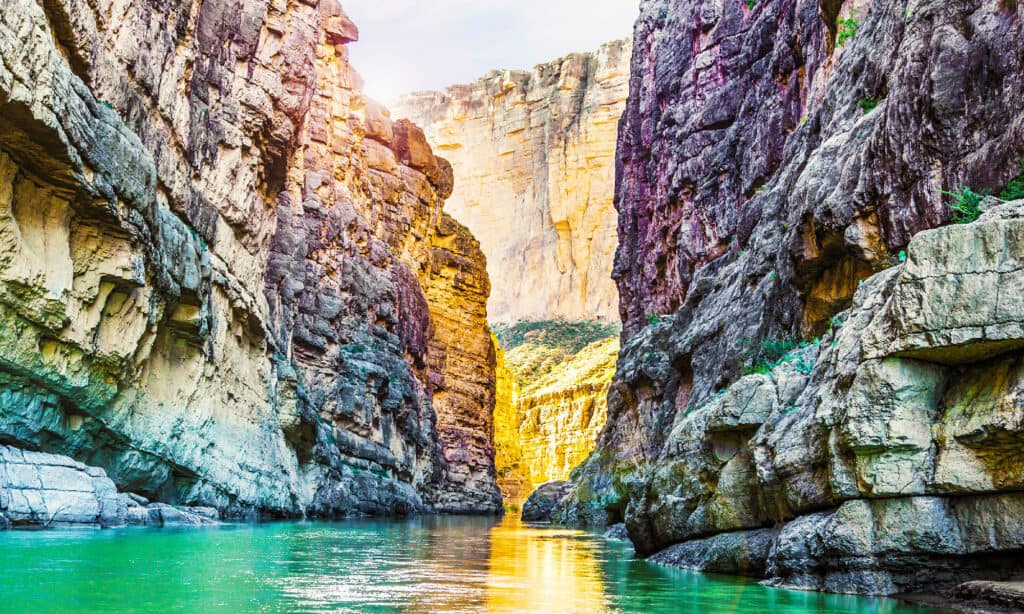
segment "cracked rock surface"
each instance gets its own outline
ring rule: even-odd
[[[0,443],[57,454],[103,469],[118,488],[178,506],[210,506],[228,514],[296,517],[448,511],[494,512],[502,508],[493,463],[494,357],[485,315],[489,285],[482,253],[472,235],[442,211],[453,186],[451,166],[433,153],[417,126],[391,120],[387,110],[364,96],[345,49],[359,34],[335,0],[159,2],[9,0],[0,17]]]
[[[1022,201],[986,205],[977,222],[953,225],[952,195],[966,187],[998,194],[1023,173],[1018,160],[1024,153],[1024,108],[1017,92],[1024,81],[1024,4],[999,2],[794,1],[746,3],[711,0],[646,0],[635,30],[630,96],[620,129],[616,199],[620,241],[615,270],[624,325],[623,346],[608,398],[608,420],[593,454],[573,474],[568,495],[555,507],[555,520],[576,524],[625,523],[637,551],[647,556],[672,547],[662,560],[689,568],[750,570],[775,584],[848,593],[883,594],[944,588],[971,578],[994,580],[1020,574],[1019,465],[1022,340]],[[765,530],[777,531],[768,548],[748,546],[765,541]]]

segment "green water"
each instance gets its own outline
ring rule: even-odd
[[[217,529],[18,532],[0,533],[0,613],[92,612],[626,612],[739,613],[874,612],[890,614],[922,613],[926,611],[895,602],[768,589],[752,582],[667,569],[632,559],[630,548],[586,532],[522,527],[517,521],[462,518],[427,518],[401,522],[291,523],[225,526]]]

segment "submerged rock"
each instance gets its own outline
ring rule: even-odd
[[[184,526],[209,526],[219,524],[219,515],[217,511],[211,508],[193,507],[175,507],[164,504],[155,503],[147,506],[146,522],[139,524],[161,527]]]
[[[658,564],[706,572],[749,576],[759,578],[764,576],[769,555],[779,534],[777,529],[752,530],[720,534],[709,538],[689,541],[672,546],[650,557],[650,561]]]
[[[610,539],[621,541],[629,541],[628,532],[624,523],[619,523],[609,527],[604,533],[604,537]]]
[[[521,520],[531,522],[543,522],[550,521],[552,513],[555,507],[565,496],[568,491],[569,483],[565,481],[557,481],[544,484],[531,494],[523,506],[521,514]]]

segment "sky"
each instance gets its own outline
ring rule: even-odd
[[[349,46],[353,65],[365,80],[365,90],[372,97],[386,104],[409,91],[442,89],[448,85],[473,81],[495,68],[526,69],[576,51],[589,51],[608,41],[629,36],[639,11],[639,0],[340,0],[344,9],[360,29],[360,40]]]

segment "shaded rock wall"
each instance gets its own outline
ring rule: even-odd
[[[654,560],[698,569],[759,575],[781,585],[848,593],[889,594],[953,585],[971,577],[1007,578],[1021,573],[1020,471],[1014,462],[1022,443],[1019,414],[1022,321],[1020,301],[1003,293],[1023,283],[1020,245],[1024,232],[1024,200],[995,207],[975,222],[919,233],[907,248],[907,262],[873,276],[862,283],[851,309],[840,314],[825,337],[794,349],[772,366],[743,377],[705,403],[694,404],[675,414],[656,458],[625,457],[607,443],[610,430],[603,433],[596,453],[574,473],[572,490],[555,515],[568,523],[624,520],[638,552],[651,553],[669,547]],[[617,377],[642,393],[664,383],[645,379],[673,344],[671,321],[644,330],[625,347]]]
[[[617,294],[610,277],[616,240],[612,197],[616,127],[624,107],[629,73],[629,40],[608,43],[594,53],[577,53],[526,71],[495,71],[474,83],[452,86],[443,91],[408,94],[395,104],[395,116],[407,117],[425,128],[429,142],[453,163],[456,189],[446,208],[480,239],[494,286],[489,305],[491,322],[562,317],[574,320],[615,319]]]
[[[989,213],[975,224],[922,232],[951,221],[950,192],[966,186],[997,193],[1021,172],[1018,159],[1024,154],[1024,116],[1016,90],[1024,79],[1023,7],[1006,2],[759,2],[645,1],[636,29],[630,95],[620,132],[616,196],[620,242],[616,263],[625,341],[608,399],[608,421],[593,455],[574,473],[572,490],[555,515],[566,522],[626,522],[630,536],[642,554],[687,542],[668,559],[701,569],[759,568],[777,583],[836,591],[886,594],[944,584],[966,576],[1021,571],[1013,559],[1021,549],[1013,469],[997,459],[1015,455],[1021,434],[1006,413],[1018,395],[1014,372],[1021,346],[1014,296],[1020,269],[1018,202]],[[735,548],[764,552],[765,534],[733,535],[782,526],[766,561],[741,561]]]
[[[451,166],[434,156],[419,130],[406,123],[392,124],[386,110],[363,97],[344,48],[358,33],[335,2],[239,2],[231,0],[163,4],[12,1],[0,17],[0,360],[0,442],[67,455],[106,470],[117,486],[163,500],[282,515],[388,513],[435,509],[490,511],[500,508],[490,451],[493,365],[484,309],[488,289],[482,255],[471,236],[441,212],[452,185]]]

